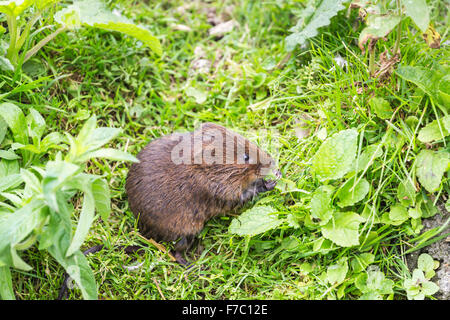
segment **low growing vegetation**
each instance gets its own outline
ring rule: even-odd
[[[421,252],[416,266],[408,262],[408,255],[449,237],[450,93],[448,27],[448,4],[438,0],[361,1],[285,1],[267,2],[244,0],[210,1],[50,1],[0,1],[0,297],[4,299],[56,299],[66,271],[75,282],[68,299],[433,299],[440,289],[434,277],[441,266],[437,258]],[[171,132],[192,130],[202,122],[216,122],[243,134],[274,156],[283,175],[274,190],[259,197],[240,211],[240,215],[215,218],[208,222],[188,257],[194,263],[190,270],[172,261],[168,253],[173,243],[149,244],[139,234],[124,189],[127,172],[137,153],[151,140]],[[127,254],[117,246],[148,244],[143,255]],[[441,216],[445,222],[434,228],[424,228],[425,220]],[[104,243],[104,250],[84,257],[82,250]]]

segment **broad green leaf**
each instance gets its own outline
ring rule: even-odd
[[[12,132],[14,137],[15,141],[22,144],[28,144],[27,127],[25,117],[21,109],[15,105],[11,103],[2,103],[0,106],[0,117],[2,117],[8,125]]]
[[[333,217],[326,225],[321,228],[323,236],[328,239],[341,246],[346,247],[354,246],[359,244],[359,224],[364,221],[357,213],[351,212],[335,212]]]
[[[398,225],[409,219],[409,215],[407,209],[407,208],[400,204],[396,204],[390,207],[389,218],[392,221],[394,225]]]
[[[7,1],[0,1],[0,12],[5,13],[14,17],[14,18],[18,16],[25,10],[32,5],[33,5],[36,0],[9,0]]]
[[[419,256],[417,264],[417,267],[426,273],[434,270],[434,266],[435,266],[433,258],[428,254],[424,253]]]
[[[356,174],[366,169],[371,166],[375,159],[379,157],[383,154],[383,152],[381,144],[373,144],[368,146],[361,152],[361,153],[354,161],[351,167],[352,169],[353,174]]]
[[[329,283],[333,285],[341,283],[344,281],[348,271],[348,266],[347,261],[343,261],[343,262],[329,266],[327,269],[327,279]]]
[[[109,187],[107,183],[104,179],[96,179],[92,184],[92,190],[95,203],[95,206],[103,221],[107,221],[108,218],[111,211],[110,196],[110,192]]]
[[[272,214],[277,211],[270,206],[257,206],[259,207],[254,207],[246,211],[232,221],[229,227],[229,233],[236,234],[242,236],[253,236],[267,231],[271,229],[275,228],[280,225],[283,221],[278,219],[276,215]]]
[[[450,114],[440,119],[435,120],[428,124],[419,131],[418,135],[418,139],[423,143],[427,143],[431,142],[435,140],[439,140],[444,138],[450,134]]]
[[[370,186],[367,180],[363,178],[359,179],[359,181],[355,185],[356,180],[356,176],[347,181],[338,191],[336,195],[339,199],[338,205],[342,208],[348,206],[350,206],[364,199],[368,192],[369,192]]]
[[[318,219],[320,225],[325,225],[331,218],[334,211],[331,202],[332,195],[334,190],[334,187],[326,185],[320,187],[316,189],[311,199],[311,204],[310,202],[311,210],[311,215],[314,219]]]
[[[366,23],[367,27],[362,30],[359,37],[358,44],[361,50],[364,50],[364,46],[370,38],[376,40],[383,37],[387,36],[401,20],[401,17],[396,15],[378,15],[374,14],[368,16]]]
[[[10,271],[9,266],[0,266],[0,299],[3,300],[15,300],[15,297],[12,285],[11,275]]]
[[[430,150],[421,150],[416,160],[416,174],[422,186],[429,192],[434,192],[438,190],[440,185],[443,174],[447,170],[449,161],[449,152],[437,152]]]
[[[350,264],[354,272],[356,273],[364,271],[367,267],[369,265],[373,263],[375,258],[374,254],[368,253],[363,253],[358,255],[353,258],[352,259]]]
[[[14,246],[18,244],[26,238],[45,218],[41,209],[44,205],[43,201],[34,199],[26,205],[16,211],[5,219],[0,221],[0,265],[13,265],[14,267],[29,270],[32,268],[29,266],[19,258],[14,248]]]
[[[416,191],[415,186],[411,183],[410,179],[403,179],[399,184],[397,190],[397,197],[401,204],[405,206],[414,206],[415,204],[415,199]]]
[[[318,35],[318,28],[329,25],[332,17],[336,16],[339,11],[345,8],[342,0],[319,0],[317,1],[309,1],[302,13],[300,18],[295,26],[289,30],[292,34],[285,38],[285,46],[287,51],[292,51],[296,45],[303,45],[308,39]]]
[[[162,55],[162,49],[159,40],[149,32],[146,28],[136,25],[130,20],[119,14],[115,14],[108,10],[108,9],[104,3],[98,0],[80,0],[55,14],[55,20],[59,23],[63,24],[69,27],[76,27],[80,25],[96,27],[107,30],[120,32],[135,38],[141,41],[158,55]]]
[[[423,33],[426,32],[430,23],[429,10],[425,0],[402,0],[405,8],[405,14],[410,17]]]
[[[381,119],[390,119],[393,113],[393,110],[392,110],[388,101],[380,97],[373,97],[369,102],[369,104],[373,112]]]
[[[7,160],[11,160],[20,159],[20,156],[19,156],[12,151],[10,150],[0,150],[0,158],[6,159]]]
[[[0,178],[0,192],[13,188],[19,185],[23,182],[23,180],[20,174],[13,174],[1,177]]]
[[[339,132],[326,139],[314,156],[312,160],[312,171],[322,180],[338,179],[343,177],[350,169],[356,154],[357,146],[357,140],[358,134],[356,129],[347,129]]]
[[[435,70],[428,68],[417,66],[399,66],[395,72],[402,78],[408,81],[412,82],[426,93],[429,95],[434,96],[436,93],[436,87],[440,79],[439,74]]]
[[[46,124],[44,119],[40,114],[40,113],[35,110],[31,108],[27,117],[26,118],[27,123],[28,127],[28,135],[38,141],[40,140],[45,130],[45,126]]]

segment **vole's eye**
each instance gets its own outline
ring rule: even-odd
[[[247,162],[248,162],[250,158],[248,154],[244,154],[244,161]]]

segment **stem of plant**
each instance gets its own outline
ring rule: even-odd
[[[375,73],[375,45],[371,46],[369,44],[369,70],[370,76],[373,76]]]
[[[396,55],[399,49],[399,46],[401,38],[401,31],[402,21],[401,19],[397,27],[397,36],[394,48],[393,54]],[[402,13],[401,9],[401,5],[400,0],[396,0],[397,8],[399,16],[401,17]]]
[[[35,54],[46,44],[54,38],[60,33],[66,30],[67,28],[66,26],[62,26],[59,28],[54,32],[49,35],[43,39],[27,52],[25,56],[24,62],[25,62],[29,59]]]

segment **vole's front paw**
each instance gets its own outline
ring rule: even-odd
[[[264,183],[265,187],[267,191],[273,190],[277,183],[277,181],[275,180],[265,180]]]

